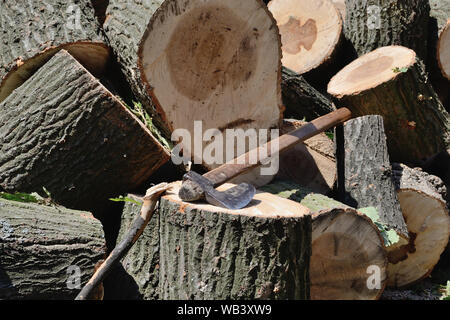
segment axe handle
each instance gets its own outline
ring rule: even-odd
[[[339,124],[341,124],[350,119],[352,115],[350,110],[346,108],[341,108],[334,111],[309,122],[301,127],[279,137],[273,141],[278,141],[278,146],[277,150],[272,150],[271,145],[273,142],[269,142],[236,158],[205,174],[203,176],[213,182],[216,187],[252,169],[260,166],[268,161],[273,156],[289,149],[302,142]],[[260,152],[266,150],[263,158],[259,158]],[[250,158],[254,161],[249,161]]]

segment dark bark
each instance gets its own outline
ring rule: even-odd
[[[402,1],[380,0],[346,0],[346,16],[344,26],[345,37],[351,42],[357,53],[360,56],[377,48],[390,45],[401,45],[414,50],[421,59],[425,60],[427,55],[427,47],[426,47],[428,23],[430,8],[428,0],[410,0]]]
[[[408,230],[401,211],[394,184],[392,170],[390,163],[387,147],[382,116],[372,115],[356,118],[348,121],[344,126],[345,170],[343,179],[345,182],[345,198],[344,203],[355,208],[375,207],[380,215],[381,221],[401,234],[408,239]]]
[[[73,58],[65,51],[61,51],[4,101],[0,106],[2,112],[0,118],[0,184],[6,191],[38,192],[42,194],[45,186],[55,201],[67,207],[98,212],[109,202],[108,198],[121,194],[138,186],[165,162],[169,160],[169,154],[140,122],[128,110]]]
[[[429,81],[422,62],[418,59],[406,72],[400,72],[396,77],[373,88],[360,92],[343,96],[337,98],[337,103],[350,109],[354,117],[375,114],[382,115],[387,139],[388,148],[391,161],[402,162],[411,165],[423,165],[426,160],[445,149],[450,141],[450,116],[446,111]]]
[[[100,25],[103,25],[104,22],[106,17],[106,10],[108,6],[109,2],[109,0],[91,0],[93,6],[98,20]]]
[[[76,274],[70,267],[78,267],[81,272],[80,286],[87,282],[89,278],[94,272],[94,267],[105,255],[105,243],[101,223],[87,212],[69,210],[62,207],[53,207],[35,204],[9,201],[0,199],[0,299],[73,299],[81,287],[76,288]]]
[[[312,120],[335,110],[335,108],[332,102],[309,84],[304,78],[293,71],[284,67],[282,69],[282,93],[283,103],[286,108],[284,115],[289,118],[290,117],[301,120],[311,121]]]
[[[311,221],[309,217],[293,218],[264,218],[219,212],[213,212],[182,204],[163,198],[160,205],[160,281],[161,299],[309,299],[309,267]]]
[[[109,57],[109,50],[100,32],[100,28],[94,14],[94,10],[90,1],[60,0],[54,0],[43,2],[39,0],[19,0],[17,1],[1,1],[0,6],[0,63],[0,78],[2,82],[0,89],[0,102],[4,100],[14,89],[18,87],[59,50],[63,48],[67,50],[72,54],[86,67],[97,76],[103,72]]]

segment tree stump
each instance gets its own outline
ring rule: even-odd
[[[439,178],[416,169],[412,169],[400,164],[394,164],[393,167],[398,195],[401,207],[408,229],[410,237],[409,243],[398,248],[394,251],[389,253],[388,280],[388,286],[402,287],[418,281],[428,276],[439,260],[440,256],[447,246],[450,234],[450,220],[449,213],[444,200],[446,191],[445,186]]]
[[[108,9],[104,29],[135,94],[149,110],[154,124],[169,138],[175,129],[185,129],[194,137],[195,120],[202,119],[203,132],[209,129],[218,129],[221,133],[228,129],[267,129],[279,126],[282,110],[280,83],[281,83],[280,42],[277,26],[265,5],[259,0],[242,1],[238,0],[220,1],[181,0],[129,2],[111,0]],[[190,154],[199,165],[203,162],[202,149],[211,141],[203,141],[194,149],[193,142],[183,141],[183,151]],[[204,163],[208,169],[215,168],[215,164]]]
[[[1,2],[0,7],[0,43],[2,43],[0,50],[0,102],[4,100],[13,90],[17,88],[57,52],[63,48],[68,51],[77,59],[91,72],[97,76],[103,73],[109,58],[109,49],[105,43],[103,37],[99,31],[99,24],[95,18],[94,11],[90,1],[60,0],[51,0],[44,3],[40,0],[19,0],[12,3]]]
[[[410,48],[415,51],[420,58],[425,61],[427,56],[427,51],[426,40],[428,36],[428,22],[430,11],[429,0],[405,0],[401,1],[381,0],[372,0],[368,1],[354,0],[346,0],[346,16],[344,26],[345,37],[351,42],[359,57],[378,48],[391,45],[398,45]]]
[[[175,189],[161,199],[159,211],[160,227],[160,277],[159,288],[162,299],[309,299],[309,279],[308,275],[309,265],[311,233],[311,222],[308,209],[295,202],[277,197],[270,194],[258,192],[250,205],[244,209],[233,211],[201,203],[193,204],[182,202],[178,197],[178,189]],[[220,187],[224,190],[232,185],[228,184]]]
[[[335,97],[339,105],[349,107],[354,117],[372,114],[382,115],[386,133],[389,152],[391,160],[411,164],[421,164],[434,155],[445,149],[450,139],[450,117],[443,107],[427,78],[423,65],[412,50],[398,46],[390,46],[377,49],[359,58],[340,71],[330,82],[328,86],[328,92]]]
[[[340,51],[342,43],[342,18],[336,7],[330,1],[302,0],[273,0],[269,2],[268,7],[276,20],[280,31],[283,55],[282,62],[284,66],[304,76],[306,80],[318,88],[324,88],[331,77],[341,68],[346,64],[346,55],[341,55]]]
[[[350,120],[344,125],[345,171],[344,177],[337,178],[345,181],[345,196],[344,203],[355,208],[375,207],[380,215],[380,220],[390,228],[396,230],[403,238],[408,239],[408,230],[402,214],[394,183],[392,171],[387,148],[382,116],[372,115],[357,118]]]
[[[359,299],[363,300],[378,299],[382,293],[387,281],[386,276],[387,258],[383,240],[378,229],[369,217],[339,202],[319,194],[310,193],[308,189],[292,183],[283,181],[277,181],[260,189],[295,201],[310,209],[312,218],[312,251],[310,267],[311,295],[312,300],[347,300]],[[376,279],[372,279],[370,274],[376,271]]]
[[[74,299],[83,285],[87,282],[94,272],[94,267],[105,256],[105,242],[101,223],[88,212],[75,211],[66,209],[62,207],[53,207],[31,203],[24,203],[0,199],[0,299]]]
[[[43,186],[49,191],[53,200],[69,208],[92,211],[95,215],[103,209],[109,198],[137,187],[170,158],[169,154],[134,115],[69,54],[64,49],[56,55],[4,101],[0,105],[0,185],[5,191],[37,192],[45,196]]]
[[[286,108],[284,114],[285,118],[291,117],[300,120],[310,121],[335,110],[335,107],[329,98],[323,95],[309,84],[304,78],[293,71],[283,67],[282,70],[282,91],[283,103]]]

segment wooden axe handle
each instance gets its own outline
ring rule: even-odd
[[[310,138],[350,119],[352,115],[350,110],[346,108],[341,108],[318,118],[289,133],[283,135],[265,144],[238,157],[203,175],[217,186],[222,184],[246,172],[267,162],[272,156],[287,150],[299,143],[303,142]],[[272,154],[271,144],[278,140],[278,147]],[[260,159],[260,151],[265,150],[264,157]],[[249,161],[250,158],[254,161]]]

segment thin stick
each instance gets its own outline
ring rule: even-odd
[[[144,202],[141,209],[140,214],[134,221],[133,224],[122,241],[116,246],[105,261],[97,270],[91,278],[86,284],[74,300],[86,300],[94,289],[100,284],[111,270],[113,266],[123,258],[138,239],[151,219],[153,215],[157,202],[164,192],[171,188],[171,185],[166,183],[161,183],[147,190],[146,194],[142,199]]]

